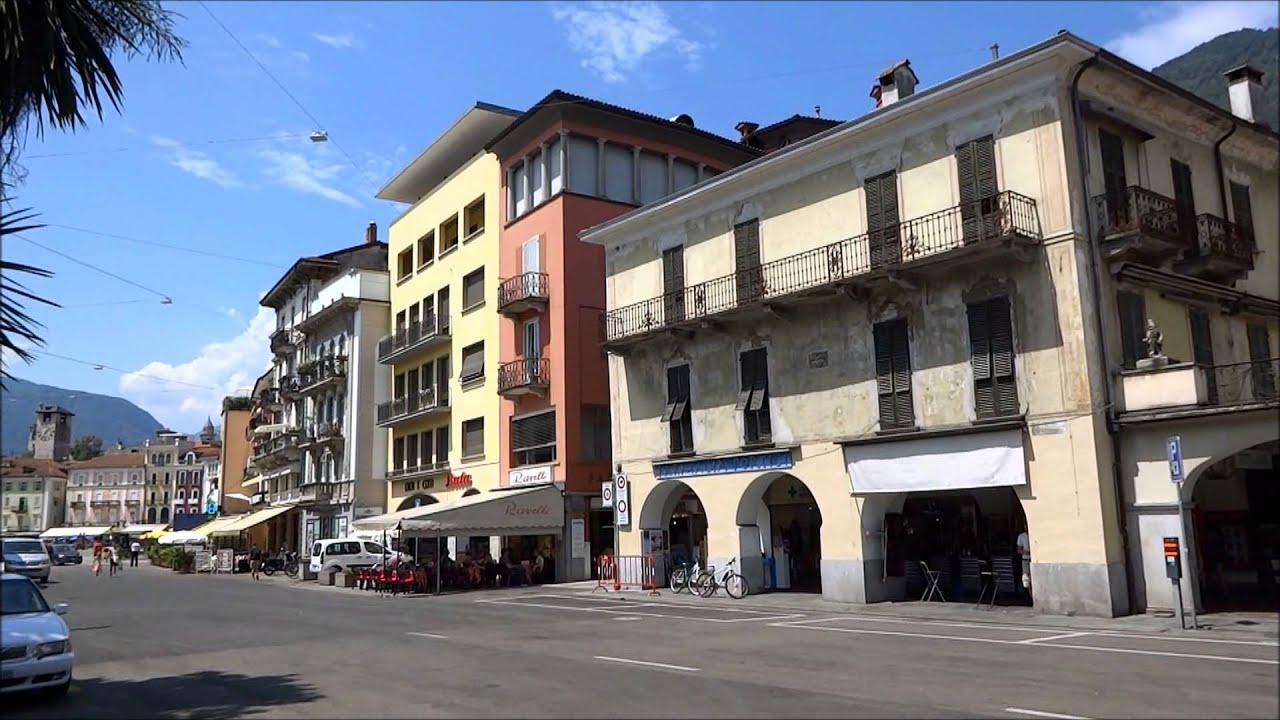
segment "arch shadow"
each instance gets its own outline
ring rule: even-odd
[[[397,507],[397,511],[407,510],[415,507],[428,505],[437,503],[439,500],[433,496],[428,494],[417,494],[407,498]]]

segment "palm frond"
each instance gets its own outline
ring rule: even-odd
[[[35,358],[29,347],[44,345],[40,332],[43,325],[28,313],[23,303],[24,299],[55,307],[61,307],[57,303],[34,293],[12,277],[14,272],[44,278],[52,277],[53,272],[31,265],[0,259],[0,350],[0,388],[5,387],[8,380],[13,378],[3,357],[10,354],[23,362],[31,363]],[[18,233],[37,229],[43,226],[30,222],[36,216],[27,209],[6,211],[0,207],[0,244],[7,238]]]

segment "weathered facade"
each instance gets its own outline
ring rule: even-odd
[[[0,462],[0,475],[3,479],[3,530],[7,532],[42,532],[63,522],[67,479],[66,465],[50,459],[20,458],[2,458]]]
[[[606,249],[608,302],[605,333],[610,359],[615,459],[631,479],[633,516],[619,551],[633,553],[674,546],[718,567],[735,558],[754,588],[818,588],[830,599],[863,602],[918,596],[924,576],[938,571],[944,592],[975,590],[991,581],[1008,597],[1025,596],[1014,539],[1025,528],[1031,540],[1029,575],[1035,606],[1047,612],[1111,615],[1127,612],[1135,585],[1123,479],[1113,464],[1120,428],[1112,349],[1121,337],[1113,305],[1116,259],[1133,255],[1111,255],[1093,223],[1093,197],[1103,193],[1101,167],[1077,155],[1078,139],[1092,135],[1117,82],[1143,101],[1124,105],[1142,112],[1163,150],[1137,151],[1143,179],[1168,176],[1167,153],[1213,158],[1202,137],[1169,139],[1196,122],[1215,123],[1223,132],[1234,120],[1078,38],[1062,35],[920,93],[909,63],[897,63],[877,79],[878,110],[582,234]],[[1273,268],[1227,279],[1219,263],[1202,261],[1217,246],[1184,238],[1172,273],[1202,272],[1274,295],[1275,219],[1275,136],[1250,125],[1219,147],[1228,169],[1253,184],[1255,268]],[[1210,183],[1198,213],[1219,212],[1210,166],[1200,173]],[[1275,332],[1275,317],[1263,304],[1255,320]],[[1081,83],[1072,80],[1084,65],[1095,66]]]

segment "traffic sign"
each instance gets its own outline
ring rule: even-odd
[[[614,485],[612,481],[604,481],[601,490],[602,507],[607,508],[612,508],[614,505]]]
[[[1184,479],[1182,457],[1182,449],[1180,436],[1173,436],[1168,438],[1167,443],[1167,449],[1170,477],[1172,483],[1182,483]]]
[[[615,526],[621,528],[630,526],[629,481],[625,473],[618,473],[614,478],[615,490],[614,500],[615,520]]]

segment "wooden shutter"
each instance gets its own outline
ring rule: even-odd
[[[1124,146],[1122,138],[1101,128],[1098,132],[1103,174],[1105,199],[1109,225],[1114,227],[1122,225],[1127,215],[1127,204],[1125,196],[1127,185],[1124,157]]]
[[[677,246],[663,251],[662,258],[664,289],[664,318],[668,323],[682,321],[685,316],[684,308],[685,288],[683,246]]]
[[[512,434],[512,451],[518,451],[548,446],[556,444],[556,412],[552,410],[535,415],[511,420]],[[586,421],[590,419],[585,417],[581,419]]]
[[[999,297],[988,302],[989,312],[989,325],[991,332],[991,349],[992,355],[991,366],[994,391],[995,413],[999,416],[1009,416],[1018,414],[1019,410],[1016,387],[1015,360],[1010,302],[1007,297]]]
[[[1187,248],[1192,255],[1198,255],[1200,250],[1197,238],[1195,204],[1191,170],[1187,164],[1171,159],[1170,163],[1174,194],[1175,209],[1178,222],[1177,234],[1187,243]]]
[[[436,359],[435,363],[436,371],[436,402],[438,406],[449,406],[450,357],[447,353]]]
[[[1241,229],[1252,244],[1254,230],[1253,217],[1249,187],[1235,182],[1230,182],[1230,191],[1232,207],[1233,222]]]
[[[752,374],[751,395],[747,407],[747,411],[756,412],[764,407],[767,394],[767,381],[768,377],[767,368],[767,350],[760,348],[749,352],[752,366]]]
[[[989,220],[986,216],[994,210],[994,196],[998,193],[993,138],[988,136],[970,142],[958,147],[955,154],[956,158],[964,243],[976,242],[988,236],[994,229],[986,227]]]
[[[436,455],[435,455],[437,462],[448,462],[448,456],[450,448],[450,427],[446,426],[437,429],[435,445]]]
[[[755,381],[754,375],[755,371],[753,351],[748,351],[740,354],[739,364],[740,368],[740,389],[735,408],[737,410],[745,410],[750,399]]]
[[[1122,358],[1123,366],[1131,369],[1135,367],[1137,360],[1145,356],[1142,346],[1145,338],[1145,302],[1142,293],[1131,291],[1118,291],[1117,297],[1120,325]]]
[[[1211,404],[1218,402],[1219,395],[1216,374],[1213,368],[1215,363],[1214,358],[1211,322],[1207,312],[1200,306],[1190,306],[1188,311],[1192,340],[1193,359],[1196,364],[1205,368],[1206,388],[1207,399]]]
[[[758,218],[734,226],[736,288],[738,303],[752,302],[764,293],[762,281],[759,224]]]
[[[466,380],[482,376],[484,372],[484,352],[483,343],[481,342],[463,349],[462,367],[460,373],[460,380]]]
[[[866,196],[867,224],[871,267],[876,268],[899,262],[901,258],[900,225],[896,172],[890,172],[867,180],[863,185]]]
[[[405,445],[407,440],[404,436],[395,438],[393,445],[393,469],[400,469],[404,467],[404,462],[406,451]]]
[[[463,423],[462,453],[464,457],[473,457],[484,453],[484,428],[483,419],[477,418]]]
[[[433,432],[428,430],[421,433],[418,438],[420,446],[419,448],[420,462],[425,465],[435,462],[433,449]]]
[[[1275,400],[1277,393],[1275,373],[1276,370],[1270,347],[1270,342],[1267,327],[1257,324],[1248,324],[1247,333],[1250,359],[1252,363],[1250,375],[1253,388],[1252,400]]]
[[[439,327],[442,332],[446,332],[450,325],[450,290],[447,285],[438,291],[437,296],[437,320]]]
[[[876,357],[877,384],[881,427],[885,429],[909,427],[914,424],[911,391],[911,371],[910,367],[908,323],[905,318],[876,324],[873,328],[873,335]]]

